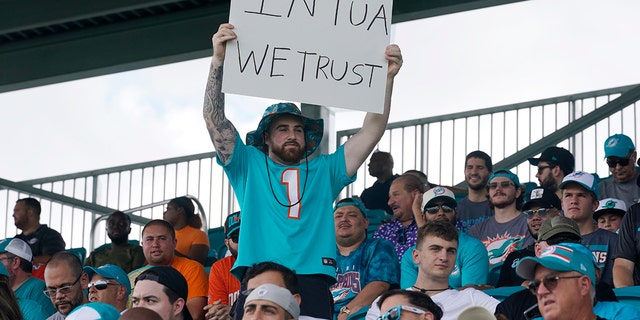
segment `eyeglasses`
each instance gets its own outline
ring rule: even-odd
[[[401,228],[396,231],[397,241],[398,243],[402,245],[406,244],[406,232],[404,228]]]
[[[48,288],[43,291],[44,294],[49,298],[54,297],[59,293],[66,296],[67,295],[71,293],[71,289],[76,285],[82,276],[82,272],[79,277],[70,285],[60,287],[56,288]]]
[[[88,284],[88,289],[90,289],[93,287],[98,290],[103,290],[107,289],[108,285],[120,285],[115,283],[110,283],[109,281],[105,280],[98,280]]]
[[[450,206],[443,204],[441,205],[436,205],[432,207],[425,208],[425,210],[424,211],[430,214],[434,214],[438,213],[441,208],[444,213],[450,213],[454,211],[454,209]]]
[[[607,165],[611,168],[615,168],[618,164],[623,167],[629,165],[630,161],[629,157],[626,158],[610,157],[606,159]]]
[[[551,169],[552,169],[557,166],[553,165],[550,165],[548,166],[538,166],[537,172],[538,174],[542,174],[543,171],[548,168]]]
[[[503,181],[499,183],[496,182],[490,183],[489,182],[488,187],[491,189],[497,189],[498,185],[499,186],[502,188],[507,188],[510,186],[515,186],[515,184],[513,182],[509,181]]]
[[[551,210],[555,210],[556,209],[539,208],[541,209],[527,210],[526,210],[522,212],[527,218],[528,219],[532,219],[536,213],[541,217],[539,218],[545,218]]]
[[[557,287],[558,280],[565,279],[570,279],[579,278],[584,275],[568,276],[559,276],[551,274],[544,277],[540,280],[536,279],[529,282],[528,288],[531,293],[537,296],[539,287],[542,282],[547,290],[552,291]]]
[[[377,320],[399,320],[401,317],[402,310],[411,312],[420,315],[426,313],[426,311],[413,307],[409,306],[399,305],[391,308],[385,313],[379,316],[378,316]]]

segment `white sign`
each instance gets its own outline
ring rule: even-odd
[[[325,106],[382,113],[386,83],[387,65],[384,52],[390,40],[392,9],[392,0],[232,0],[229,22],[235,26],[236,40],[228,42],[224,67],[223,92],[314,104]]]

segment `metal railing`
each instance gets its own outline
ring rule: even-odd
[[[637,129],[640,84],[453,114],[394,123],[390,123],[377,149],[391,152],[395,159],[395,172],[417,169],[427,173],[432,183],[462,186],[465,155],[474,150],[483,150],[492,156],[495,168],[510,168],[518,174],[522,182],[535,181],[535,168],[529,165],[526,159],[537,155],[548,146],[559,145],[571,151],[576,156],[576,168],[597,173],[602,177],[608,176],[608,169],[604,160],[603,142],[609,135],[622,132],[628,135],[636,142],[640,141]],[[11,215],[16,199],[32,196],[42,200],[41,222],[61,232],[67,243],[67,248],[78,247],[92,248],[108,241],[103,227],[91,229],[99,218],[116,210],[133,211],[131,239],[140,238],[140,225],[151,219],[162,218],[163,207],[151,204],[164,202],[181,195],[188,194],[198,199],[201,212],[205,212],[206,228],[222,226],[224,217],[239,208],[234,195],[221,167],[214,163],[215,152],[205,153],[19,182],[0,179],[0,216],[0,221],[5,221],[4,228],[0,228],[0,238],[17,234]],[[346,194],[359,194],[376,179],[369,177],[366,164],[358,170],[358,180],[344,190]],[[341,144],[358,129],[337,132],[337,145]]]
[[[377,148],[382,151],[390,152],[394,158],[394,172],[401,173],[412,168],[426,173],[431,183],[467,188],[464,179],[465,155],[472,151],[481,149],[492,157],[494,168],[508,168],[518,175],[522,182],[537,182],[535,176],[537,168],[530,165],[526,159],[538,155],[549,146],[558,145],[571,151],[576,159],[576,169],[596,173],[602,178],[610,175],[604,159],[604,142],[609,135],[623,133],[631,137],[633,141],[640,142],[636,126],[639,120],[638,105],[640,98],[640,84],[620,87],[471,111],[399,122],[389,124],[386,131]],[[368,175],[367,162],[358,170],[358,180],[346,188],[344,195],[358,195],[367,187],[373,184],[375,178]],[[360,128],[336,132],[337,145],[342,144]]]

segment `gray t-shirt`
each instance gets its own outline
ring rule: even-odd
[[[635,203],[638,203],[640,200],[640,188],[637,184],[638,172],[636,171],[635,177],[626,183],[620,183],[616,181],[612,176],[608,178],[599,182],[598,186],[599,190],[599,199],[610,198],[614,198],[618,199],[623,200],[628,208]]]
[[[456,209],[458,222],[459,222],[457,226],[460,231],[467,232],[472,226],[481,222],[485,220],[494,215],[494,211],[489,207],[489,199],[481,202],[473,202],[469,200],[468,196],[459,201]]]

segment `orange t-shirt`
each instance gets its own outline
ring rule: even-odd
[[[231,274],[230,271],[236,259],[232,256],[229,256],[217,261],[212,265],[209,276],[208,289],[209,298],[208,303],[209,305],[215,301],[220,300],[221,304],[232,305],[237,298],[240,290],[240,281]]]
[[[187,300],[197,297],[207,297],[207,275],[203,266],[197,262],[186,258],[175,256],[170,266],[179,271],[186,279],[188,286],[188,296]]]
[[[191,246],[197,244],[202,244],[210,247],[208,238],[207,234],[203,231],[199,229],[194,228],[190,226],[186,226],[179,230],[175,230],[176,240],[177,238],[177,244],[175,250],[179,252],[184,256],[188,256]]]

